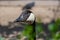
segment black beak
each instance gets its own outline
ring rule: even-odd
[[[20,21],[15,20],[14,23],[18,22]]]
[[[15,20],[14,22],[20,22],[16,20]]]

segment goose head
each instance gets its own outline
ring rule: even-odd
[[[25,22],[31,24],[35,21],[35,16],[31,10],[35,3],[33,2],[31,3],[29,3],[25,5],[22,9],[22,13],[21,14],[15,21],[16,22]]]
[[[30,24],[32,24],[35,20],[35,16],[32,11],[28,10],[24,10],[20,16],[14,21],[17,22],[24,22]]]

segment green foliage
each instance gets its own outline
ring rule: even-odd
[[[60,24],[60,19],[58,19],[55,21],[56,22],[48,25],[48,29],[49,29],[52,37],[51,40],[60,40],[60,33],[57,31],[60,30],[59,26]],[[33,31],[33,29],[31,25],[25,25],[25,28],[23,32],[21,33],[25,36],[28,37],[29,40],[34,40],[33,38],[36,34],[31,32]],[[43,32],[43,28],[41,27],[43,27],[41,23],[36,23],[36,32],[37,34],[42,32]],[[58,33],[57,34],[57,32],[58,32]],[[18,36],[18,38],[19,38],[19,37]],[[48,37],[47,36],[47,38],[48,38]]]
[[[27,36],[29,40],[34,40],[33,37],[35,37],[35,33],[33,33],[33,27],[30,25],[25,25],[25,28],[23,32],[22,32],[24,36]]]
[[[54,40],[60,40],[60,32],[58,32],[60,29],[60,19],[58,19],[54,22],[56,23],[51,24],[50,23],[48,27],[51,32],[52,38]]]
[[[56,32],[54,36],[53,37],[54,40],[60,40],[60,32]]]
[[[17,35],[16,38],[19,39],[21,38],[21,35]]]
[[[24,28],[23,35],[24,35],[28,36],[32,31],[33,30],[31,25],[25,25],[25,30]]]
[[[54,27],[55,29],[54,24],[50,24],[49,23],[48,28],[51,32],[54,32]]]
[[[60,25],[60,19],[58,18],[55,23],[56,25]]]
[[[58,32],[56,31],[60,30],[59,28],[60,24],[60,19],[58,19],[54,22],[56,23],[49,24],[49,26],[48,27],[51,32]]]
[[[38,33],[43,31],[42,24],[41,23],[37,23],[36,26],[36,32],[38,32]]]
[[[5,39],[1,36],[0,35],[0,40],[4,40]]]
[[[44,31],[43,28],[42,24],[40,23],[36,23],[36,25],[35,29],[37,34],[33,33],[33,26],[29,25],[28,24],[24,25],[24,30],[22,31],[22,35],[26,36],[27,38],[28,36],[28,40],[35,40],[33,38],[37,35],[39,34],[37,33],[40,33]],[[52,37],[51,40],[60,40],[60,19],[58,19],[54,22],[56,23],[52,23],[48,25],[48,29],[49,29]],[[18,35],[16,36],[18,40],[19,39],[21,38],[21,35]],[[6,40],[1,36],[0,36],[0,40]],[[47,38],[48,38],[48,37],[47,36]]]
[[[58,18],[55,23],[56,29],[59,30],[60,30],[60,18]]]
[[[56,39],[60,39],[60,33],[56,33],[55,37]]]

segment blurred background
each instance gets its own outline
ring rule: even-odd
[[[20,23],[13,23],[13,21],[20,16],[21,13],[22,11],[22,8],[27,4],[31,2],[35,2],[35,5],[31,10],[35,14],[36,17],[36,21],[37,23],[50,23],[54,19],[54,20],[57,20],[58,18],[60,18],[60,1],[59,0],[0,0],[0,25],[1,25],[1,28],[0,28],[1,31],[2,32],[1,35],[7,36],[7,35],[5,35],[6,34],[6,32],[8,32],[8,31],[4,32],[4,30],[6,30],[6,29],[10,31],[10,33],[7,33],[7,34],[9,34],[10,36],[9,37],[12,35],[13,36],[13,35],[17,35],[18,33],[17,32],[21,33],[19,32],[21,28],[23,29],[24,27],[22,26],[21,25],[24,25],[24,24],[22,24],[20,25]],[[11,26],[15,28],[9,29],[10,27]],[[10,39],[6,37],[6,40]],[[37,24],[37,26],[39,26],[40,27],[40,24],[39,25]],[[20,28],[19,30],[17,29]],[[13,32],[14,34],[12,34]],[[43,40],[42,38],[41,40]],[[56,40],[56,39],[53,39]],[[17,28],[17,27],[19,27]],[[3,32],[2,31],[3,30]],[[12,31],[12,30],[14,30]],[[4,33],[2,34],[2,33]],[[11,35],[10,34],[11,33]],[[20,26],[21,26],[21,27]],[[8,28],[9,27],[9,28]],[[23,28],[22,28],[23,27]],[[18,31],[17,30],[18,30]],[[16,32],[17,31],[17,32]],[[59,37],[60,38],[60,37]],[[3,39],[2,39],[3,40]],[[22,40],[22,39],[21,39]],[[38,39],[37,39],[38,40]],[[40,39],[39,39],[40,40]],[[59,40],[60,40],[60,39]]]

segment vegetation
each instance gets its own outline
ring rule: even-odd
[[[36,35],[35,34],[35,33],[32,33],[33,30],[31,25],[27,25],[27,24],[23,26],[25,26],[23,31],[22,31],[22,35],[26,36],[28,39],[29,40],[35,40],[33,38],[34,36],[38,35],[36,36],[40,36],[39,38],[43,38],[44,39],[42,36],[44,36],[44,35],[43,31],[44,32],[43,28],[42,23],[36,23],[36,27],[35,28],[36,30]],[[48,28],[50,32],[51,36],[51,38],[46,37],[46,40],[60,40],[60,19],[58,19],[54,22],[56,23],[52,23],[48,25]],[[19,35],[16,36],[17,39],[21,39],[21,34]],[[4,38],[2,37],[0,37],[0,40],[4,40]]]
[[[45,39],[48,40],[60,40],[60,19],[58,19],[54,22],[56,23],[52,23],[48,25],[48,28],[50,32],[51,36],[51,38],[50,39],[47,37],[45,37],[49,39]],[[31,40],[33,40],[33,34],[31,34],[32,30],[33,30],[31,26],[30,25],[26,25],[25,30],[23,32],[24,35],[26,36]],[[42,35],[40,34],[44,31],[42,27],[43,27],[41,23],[37,23],[36,26],[36,35],[37,35],[42,37],[43,33]]]

